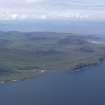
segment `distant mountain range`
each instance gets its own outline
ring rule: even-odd
[[[105,35],[105,31],[104,26],[105,28],[105,22],[87,21],[81,21],[83,20],[78,21],[62,20],[38,20],[34,21],[36,20],[31,21],[27,20],[29,21],[1,21],[0,24],[0,30],[3,31],[8,30],[6,31],[10,30],[23,31],[27,32],[25,31],[33,31],[48,32],[64,32],[82,34],[90,34]]]

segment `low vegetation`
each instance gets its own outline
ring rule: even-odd
[[[4,81],[25,79],[34,77],[38,75],[43,74],[43,72],[53,70],[75,70],[75,69],[90,65],[99,63],[104,58],[105,54],[105,45],[103,39],[101,44],[101,40],[102,39],[95,36],[77,35],[69,33],[65,33],[45,32],[18,32],[12,31],[10,32],[0,32],[0,80]],[[91,43],[96,41],[98,42],[99,41],[100,43]]]

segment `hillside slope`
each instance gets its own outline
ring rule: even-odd
[[[23,79],[30,78],[37,75],[41,74],[46,71],[51,70],[73,70],[76,68],[78,68],[92,64],[95,64],[102,60],[105,55],[105,46],[104,39],[102,39],[98,37],[86,35],[85,36],[81,35],[77,35],[69,33],[65,33],[45,32],[15,32],[17,31],[3,32],[1,30],[0,35],[0,80],[6,80]]]

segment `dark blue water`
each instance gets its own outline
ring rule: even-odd
[[[89,67],[81,69],[81,71],[79,72],[71,72],[73,73],[65,72],[49,72],[49,73],[39,77],[35,79],[23,81],[19,81],[15,83],[9,83],[0,85],[0,105],[105,105],[105,62],[103,62],[103,63],[94,67]]]

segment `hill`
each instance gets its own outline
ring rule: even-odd
[[[75,70],[75,69],[89,65],[98,63],[104,58],[105,54],[105,46],[104,39],[96,36],[85,35],[78,35],[70,33],[66,33],[46,32],[20,32],[16,31],[2,32],[1,30],[0,35],[0,80],[7,80],[5,81],[11,80],[24,79],[31,78],[50,70]]]

